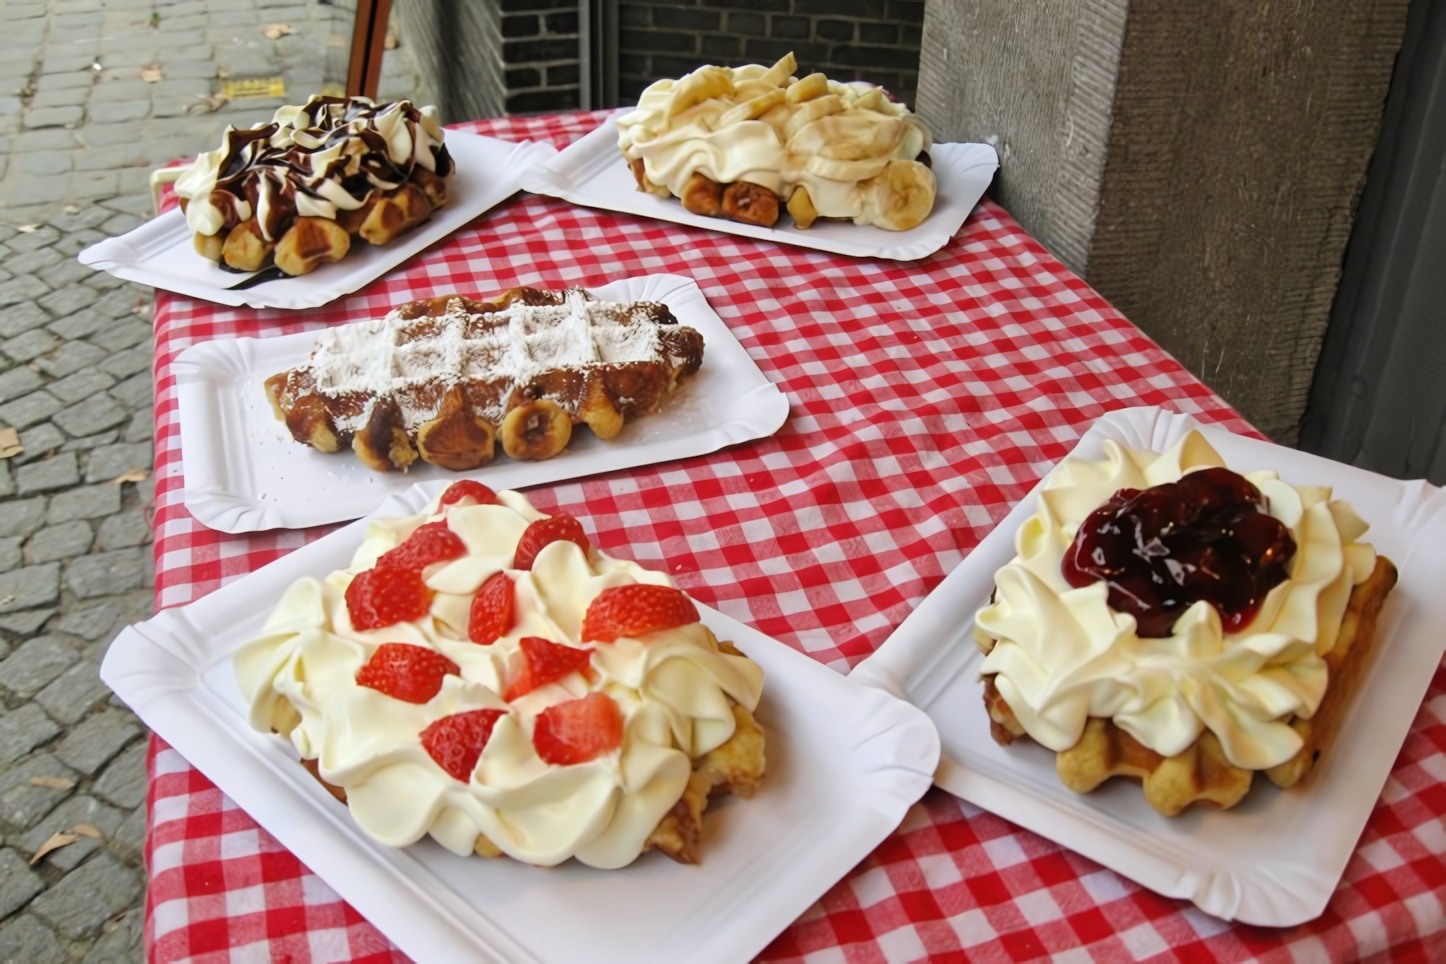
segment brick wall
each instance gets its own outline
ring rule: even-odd
[[[502,15],[501,26],[506,91],[505,108],[510,115],[578,109],[579,105],[579,71],[578,0],[501,0]]]
[[[916,93],[924,3],[920,0],[679,0],[648,2],[623,0],[619,5],[619,91],[622,102],[631,104],[648,84],[662,77],[677,77],[705,64],[771,63],[792,49],[798,59],[800,76],[819,69],[839,81],[864,80],[883,86],[897,98],[912,107]]]

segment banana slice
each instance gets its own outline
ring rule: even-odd
[[[786,91],[787,102],[795,104],[826,96],[829,92],[827,77],[822,73],[816,72],[805,77],[788,87]]]
[[[706,66],[693,72],[678,82],[674,88],[664,119],[669,120],[681,113],[709,99],[727,97],[733,90],[733,81],[731,71],[726,67]]]
[[[782,87],[797,68],[797,63],[793,52],[789,52],[777,61],[769,70],[765,72],[762,78],[777,87]]]
[[[721,129],[745,121],[754,120],[785,101],[786,94],[784,90],[776,88],[767,93],[732,107],[719,117],[717,127]]]
[[[911,160],[896,160],[889,163],[880,174],[860,185],[860,193],[864,201],[864,223],[871,223],[888,230],[909,230],[919,225],[931,212],[937,189],[936,180],[931,170],[921,163]]]
[[[793,193],[787,204],[787,209],[799,228],[807,230],[817,218],[818,214],[806,189],[800,185]]]

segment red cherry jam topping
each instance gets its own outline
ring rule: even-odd
[[[1265,500],[1257,488],[1238,474],[1222,468],[1208,468],[1187,474],[1179,481],[1141,490],[1121,489],[1082,523],[1062,563],[1062,574],[1071,587],[1083,587],[1101,580],[1107,582],[1109,607],[1136,617],[1140,637],[1168,637],[1178,617],[1194,603],[1203,599],[1216,607],[1226,633],[1238,632],[1251,622],[1268,592],[1286,579],[1297,546],[1286,527],[1264,511]]]

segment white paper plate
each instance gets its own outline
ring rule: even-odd
[[[682,276],[658,275],[621,280],[591,289],[600,299],[665,302],[680,322],[701,331],[706,345],[701,369],[684,380],[660,412],[629,420],[620,435],[606,443],[585,430],[576,431],[566,451],[541,462],[515,462],[499,451],[493,462],[475,471],[455,473],[418,461],[409,473],[377,473],[363,466],[349,450],[327,455],[295,441],[275,415],[263,389],[264,379],[306,361],[315,345],[316,331],[270,338],[221,340],[196,344],[181,353],[174,364],[182,445],[185,506],[205,526],[232,533],[281,527],[301,528],[355,518],[372,511],[388,496],[427,479],[477,478],[494,489],[516,488],[704,454],[731,444],[771,435],[788,419],[788,399],[771,383],[711,307],[695,282]]]
[[[921,226],[902,233],[844,222],[818,222],[808,230],[798,229],[790,219],[773,229],[691,214],[677,201],[638,191],[629,166],[618,150],[617,129],[611,120],[552,157],[542,159],[524,175],[522,186],[530,192],[558,197],[580,205],[648,217],[726,233],[859,257],[877,257],[903,261],[920,259],[942,248],[957,232],[987,189],[999,162],[993,147],[982,144],[935,144],[929,151],[938,185],[934,210]]]
[[[511,861],[457,857],[429,840],[398,851],[374,843],[358,830],[347,811],[298,765],[289,742],[251,730],[233,671],[231,654],[256,633],[280,594],[298,577],[324,575],[347,564],[364,534],[365,521],[354,523],[184,608],[169,610],[122,633],[110,647],[101,670],[102,679],[153,729],[416,961],[525,960],[607,962],[743,961],[752,957],[897,827],[910,805],[928,789],[939,756],[938,736],[925,714],[899,699],[852,682],[806,656],[702,605],[703,622],[762,666],[767,678],[758,716],[768,733],[768,778],[753,800],[721,800],[707,812],[700,865],[686,867],[653,853],[618,871],[600,871],[571,862],[555,869],[537,869]],[[415,515],[446,483],[433,482],[389,499],[377,515]]]
[[[1171,820],[1148,806],[1136,781],[1112,780],[1090,795],[1076,796],[1058,781],[1054,753],[1032,744],[999,747],[991,738],[978,675],[982,657],[971,637],[974,614],[992,592],[994,572],[1013,557],[1015,531],[1035,510],[1038,488],[1020,503],[869,659],[859,664],[850,677],[904,697],[925,710],[940,729],[945,753],[934,781],[954,794],[1072,849],[1166,896],[1188,899],[1210,914],[1261,926],[1290,926],[1322,914],[1383,787],[1446,646],[1446,595],[1440,585],[1446,566],[1446,493],[1423,482],[1402,482],[1272,444],[1206,428],[1200,429],[1233,469],[1276,469],[1287,482],[1329,485],[1372,526],[1364,539],[1397,564],[1401,578],[1383,610],[1377,653],[1332,750],[1303,786],[1284,792],[1258,777],[1248,798],[1231,811],[1215,812],[1195,808]],[[1191,417],[1140,407],[1106,415],[1086,433],[1073,454],[1101,459],[1104,439],[1163,452],[1197,425]]]
[[[278,279],[241,291],[225,290],[246,277],[223,270],[193,251],[193,234],[177,207],[119,237],[104,240],[80,252],[79,262],[127,280],[226,305],[291,309],[315,308],[361,288],[425,248],[453,233],[519,191],[524,170],[557,153],[550,145],[532,142],[516,143],[448,129],[445,143],[457,166],[449,187],[449,201],[427,222],[382,247],[358,243],[345,258],[300,277]]]

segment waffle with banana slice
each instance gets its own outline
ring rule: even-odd
[[[699,331],[679,324],[665,305],[650,302],[618,303],[601,301],[582,288],[554,291],[523,287],[510,290],[487,302],[451,294],[403,305],[383,318],[324,331],[307,363],[271,377],[264,385],[276,414],[296,440],[326,453],[349,447],[365,465],[377,471],[407,470],[417,459],[455,471],[474,469],[493,460],[497,441],[512,459],[539,460],[555,456],[568,445],[575,425],[585,424],[599,438],[612,439],[622,430],[626,418],[655,412],[683,378],[700,368],[705,344]]]
[[[640,190],[679,200],[688,212],[772,228],[785,211],[799,228],[809,228],[819,219],[845,220],[895,231],[912,230],[930,215],[938,190],[927,152],[933,143],[929,131],[906,106],[890,99],[882,89],[865,83],[838,83],[817,72],[798,79],[792,52],[770,67],[755,64],[736,68],[704,66],[679,79],[658,80],[643,93],[636,109],[618,119],[619,145]]]

